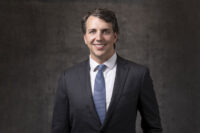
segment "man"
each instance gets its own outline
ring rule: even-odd
[[[135,133],[135,125],[137,110],[139,110],[142,118],[141,125],[144,133],[162,133],[158,107],[151,79],[147,68],[132,62],[125,60],[116,54],[115,45],[117,41],[119,32],[118,27],[117,20],[114,13],[112,11],[105,9],[95,9],[82,18],[82,27],[85,43],[89,49],[90,53],[89,59],[66,70],[62,75],[60,79],[56,95],[56,99],[53,116],[52,133]]]

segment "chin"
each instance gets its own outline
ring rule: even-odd
[[[105,57],[105,53],[103,52],[97,52],[96,51],[95,56],[101,58]]]

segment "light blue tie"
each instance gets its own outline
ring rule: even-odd
[[[100,119],[100,120],[102,124],[105,118],[106,110],[106,99],[105,84],[104,78],[103,71],[106,67],[106,66],[102,64],[103,65],[99,65],[97,69],[98,69],[98,73],[96,75],[94,87],[94,93],[93,97],[96,109],[97,112]]]

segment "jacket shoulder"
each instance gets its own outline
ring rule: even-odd
[[[117,61],[123,64],[123,65],[127,67],[131,70],[139,71],[143,72],[142,71],[144,72],[149,70],[147,66],[140,64],[136,63],[136,62],[125,59],[119,56],[118,59],[120,61]]]
[[[66,75],[66,74],[69,75],[74,74],[78,74],[78,71],[82,70],[86,70],[88,68],[89,70],[89,60],[88,59],[84,61],[83,61],[68,68],[64,70],[63,74]]]

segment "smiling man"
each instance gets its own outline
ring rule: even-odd
[[[84,39],[86,44],[90,50],[90,54],[92,59],[93,59],[100,64],[101,64],[109,59],[115,52],[114,45],[116,42],[118,37],[118,33],[114,32],[112,28],[112,23],[108,23],[103,20],[100,18],[93,16],[89,16],[86,22],[86,30],[84,33]]]
[[[87,13],[82,20],[82,26],[83,36],[85,43],[89,49],[90,52],[89,59],[74,66],[66,70],[61,76],[56,94],[56,98],[53,116],[52,129],[52,133],[136,133],[135,128],[135,123],[138,110],[142,117],[141,125],[144,133],[161,133],[162,131],[157,101],[156,98],[148,68],[130,61],[126,60],[119,56],[116,52],[115,46],[118,39],[119,32],[117,20],[114,12],[107,9],[100,9],[98,8]]]

